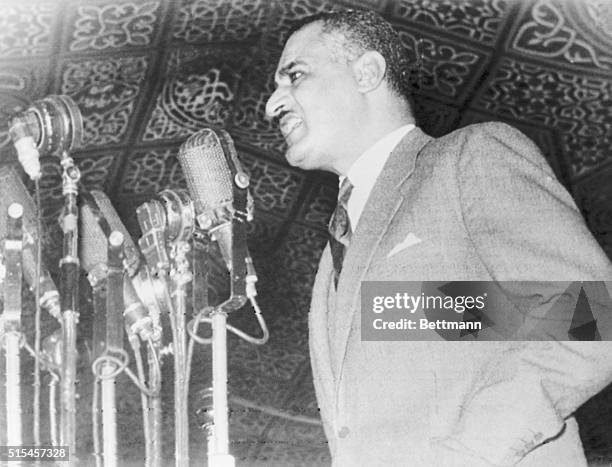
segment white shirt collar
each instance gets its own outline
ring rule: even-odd
[[[393,150],[404,136],[416,126],[412,124],[408,124],[400,127],[387,134],[364,152],[353,164],[350,168],[346,176],[340,176],[339,181],[339,185],[347,176],[353,187],[347,206],[348,214],[353,232],[354,232],[362,212],[372,189],[377,179],[390,155]]]

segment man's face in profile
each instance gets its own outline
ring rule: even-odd
[[[307,25],[296,32],[288,39],[279,62],[275,76],[277,88],[268,101],[266,108],[267,116],[279,118],[280,129],[288,145],[286,157],[290,164],[305,169],[319,169],[337,172],[337,166],[335,162],[345,154],[350,146],[352,135],[355,131],[352,116],[355,99],[355,82],[350,64],[343,57],[337,58],[332,51],[340,46],[333,34],[323,34],[320,23],[315,22]]]

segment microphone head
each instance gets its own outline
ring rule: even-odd
[[[195,211],[200,228],[208,230],[231,220],[234,182],[245,189],[248,185],[248,177],[239,162],[233,142],[229,134],[225,130],[214,131],[209,128],[205,128],[192,135],[181,145],[178,155],[179,162],[186,180],[188,189],[193,199]]]
[[[127,230],[106,194],[101,191],[95,190],[90,192],[91,198],[88,203],[86,196],[81,197],[87,201],[82,204],[80,211],[81,229],[80,236],[80,261],[86,272],[90,273],[97,266],[107,264],[108,236],[113,231],[118,231],[122,233],[124,238],[124,251],[126,266],[129,274],[133,276],[138,268],[140,260],[138,250],[131,236]]]
[[[83,120],[79,108],[68,95],[51,95],[33,103],[20,117],[28,126],[37,148],[41,154],[50,155],[59,153],[64,150],[69,151],[79,148],[82,142],[83,126]]]

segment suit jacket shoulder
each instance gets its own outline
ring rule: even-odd
[[[492,162],[499,157],[513,157],[524,160],[539,167],[549,175],[553,175],[553,171],[538,147],[532,140],[519,130],[507,124],[500,122],[485,122],[466,126],[456,130],[442,137],[433,139],[426,147],[426,151],[443,152],[447,157],[458,156],[469,153],[475,156],[485,156]]]

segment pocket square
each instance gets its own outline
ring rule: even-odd
[[[418,237],[413,233],[409,233],[403,241],[394,246],[388,254],[387,257],[388,258],[407,248],[415,245],[424,241]]]

